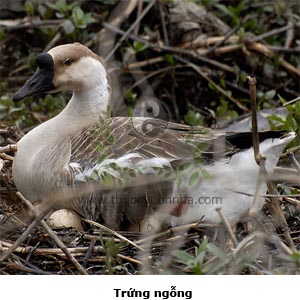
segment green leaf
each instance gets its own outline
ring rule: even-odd
[[[300,116],[300,97],[297,102],[295,104],[295,111],[296,115]],[[300,127],[300,124],[299,125]]]
[[[62,24],[63,29],[66,34],[71,34],[73,31],[74,33],[75,27],[71,21],[70,20],[66,20],[65,22],[64,20],[63,26]]]
[[[290,131],[293,130],[291,131],[296,131],[298,127],[298,126],[297,122],[293,116],[289,114],[286,119],[285,124],[285,129]]]
[[[25,3],[25,10],[27,14],[33,14],[34,12],[34,6],[31,0],[27,0]]]
[[[285,104],[287,101],[282,97],[278,94],[278,97],[281,103],[281,104]]]
[[[91,174],[90,177],[92,180],[98,180],[99,178],[97,171],[94,170]]]
[[[105,185],[111,186],[112,184],[112,176],[106,172],[103,172],[101,175],[101,177]]]
[[[176,250],[172,252],[173,256],[177,259],[182,263],[186,265],[191,265],[191,264],[195,258],[195,257],[185,251],[180,250]]]
[[[198,249],[199,254],[200,253],[205,251],[207,247],[208,243],[208,239],[207,236],[205,236],[200,245]]]
[[[222,260],[227,260],[228,258],[228,257],[225,251],[215,245],[211,243],[208,243],[207,245],[207,249],[214,255],[218,257]]]
[[[188,169],[188,167],[189,169],[192,163],[190,162],[186,162],[182,164],[181,164],[178,169],[180,171],[184,171]]]
[[[276,93],[276,90],[270,90],[266,92],[265,95],[265,99],[267,100],[271,100],[275,97]]]
[[[123,186],[124,188],[125,182],[123,179],[119,178],[117,180],[117,186],[122,188]]]
[[[177,180],[177,188],[181,188],[183,183],[183,178],[182,177],[178,179]]]
[[[201,173],[204,178],[206,179],[210,179],[210,175],[207,170],[203,169],[201,169]]]
[[[207,149],[208,145],[208,143],[204,142],[201,143],[197,145],[197,149],[201,152],[205,151]]]
[[[59,13],[57,14],[56,14],[58,18],[62,18],[65,17],[72,8],[72,6],[68,4],[67,4],[65,0],[60,0],[53,4],[51,3],[47,3],[47,6],[51,8],[57,12]]]
[[[200,175],[198,171],[194,172],[189,178],[189,184],[191,187],[196,185],[198,183]]]
[[[292,258],[295,262],[300,263],[300,252],[295,252],[292,254]]]
[[[200,156],[195,156],[197,157],[193,157],[194,161],[198,163],[199,164],[203,163],[203,158]]]
[[[184,116],[184,120],[186,124],[193,126],[197,126],[205,124],[204,123],[204,117],[198,112],[191,110],[189,110],[187,114]]]
[[[285,120],[286,119],[279,115],[274,115],[276,114],[268,116],[268,119],[274,121],[278,122],[282,124],[284,124]]]
[[[166,54],[164,57],[165,60],[172,65],[174,65],[174,56],[170,54]]]
[[[204,250],[203,252],[199,253],[195,259],[194,258],[194,263],[195,265],[199,265],[201,271],[201,267],[202,265],[206,254]]]
[[[192,271],[195,275],[199,275],[203,274],[202,267],[201,268],[201,263],[199,261],[195,261],[194,265],[192,269]]]
[[[82,9],[78,6],[75,6],[72,11],[72,18],[76,21],[78,21],[82,19],[84,15],[84,13]]]

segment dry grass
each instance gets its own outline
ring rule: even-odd
[[[299,255],[300,243],[300,206],[296,197],[280,197],[279,211],[270,213],[272,198],[265,207],[264,212],[250,222],[243,224],[238,224],[233,231],[227,227],[209,224],[197,223],[179,227],[171,228],[151,236],[144,236],[140,233],[107,231],[93,226],[87,226],[85,231],[81,232],[68,228],[55,229],[51,235],[43,224],[36,227],[26,235],[21,243],[15,244],[25,230],[16,231],[1,238],[0,244],[2,256],[15,245],[14,250],[11,255],[1,262],[0,269],[1,274],[146,274],[272,274],[300,274],[300,259]],[[11,175],[11,160],[4,160],[5,164],[1,173],[0,206],[2,223],[25,208],[20,199],[15,196],[16,192]],[[278,228],[274,221],[283,211],[287,224],[287,228],[293,244],[291,245],[284,234],[284,228]],[[8,129],[9,135],[14,136],[12,129]],[[65,251],[60,245],[65,245]],[[81,266],[75,265],[74,260]],[[58,246],[57,239],[61,242]]]

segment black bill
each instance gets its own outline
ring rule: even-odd
[[[48,92],[56,90],[53,83],[54,69],[54,63],[52,58],[50,54],[42,53],[37,56],[36,61],[38,68],[32,76],[32,77],[28,79],[21,89],[13,96],[13,101],[16,102],[21,100],[29,96],[33,96]]]

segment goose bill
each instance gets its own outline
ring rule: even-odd
[[[47,70],[38,68],[31,78],[29,78],[23,86],[13,97],[13,101],[16,102],[22,100],[27,97],[42,94],[48,92],[54,91],[55,87],[52,81],[53,81],[53,70]]]

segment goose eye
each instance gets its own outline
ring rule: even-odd
[[[66,66],[70,66],[73,62],[74,61],[70,58],[67,58],[64,62],[64,63]]]

